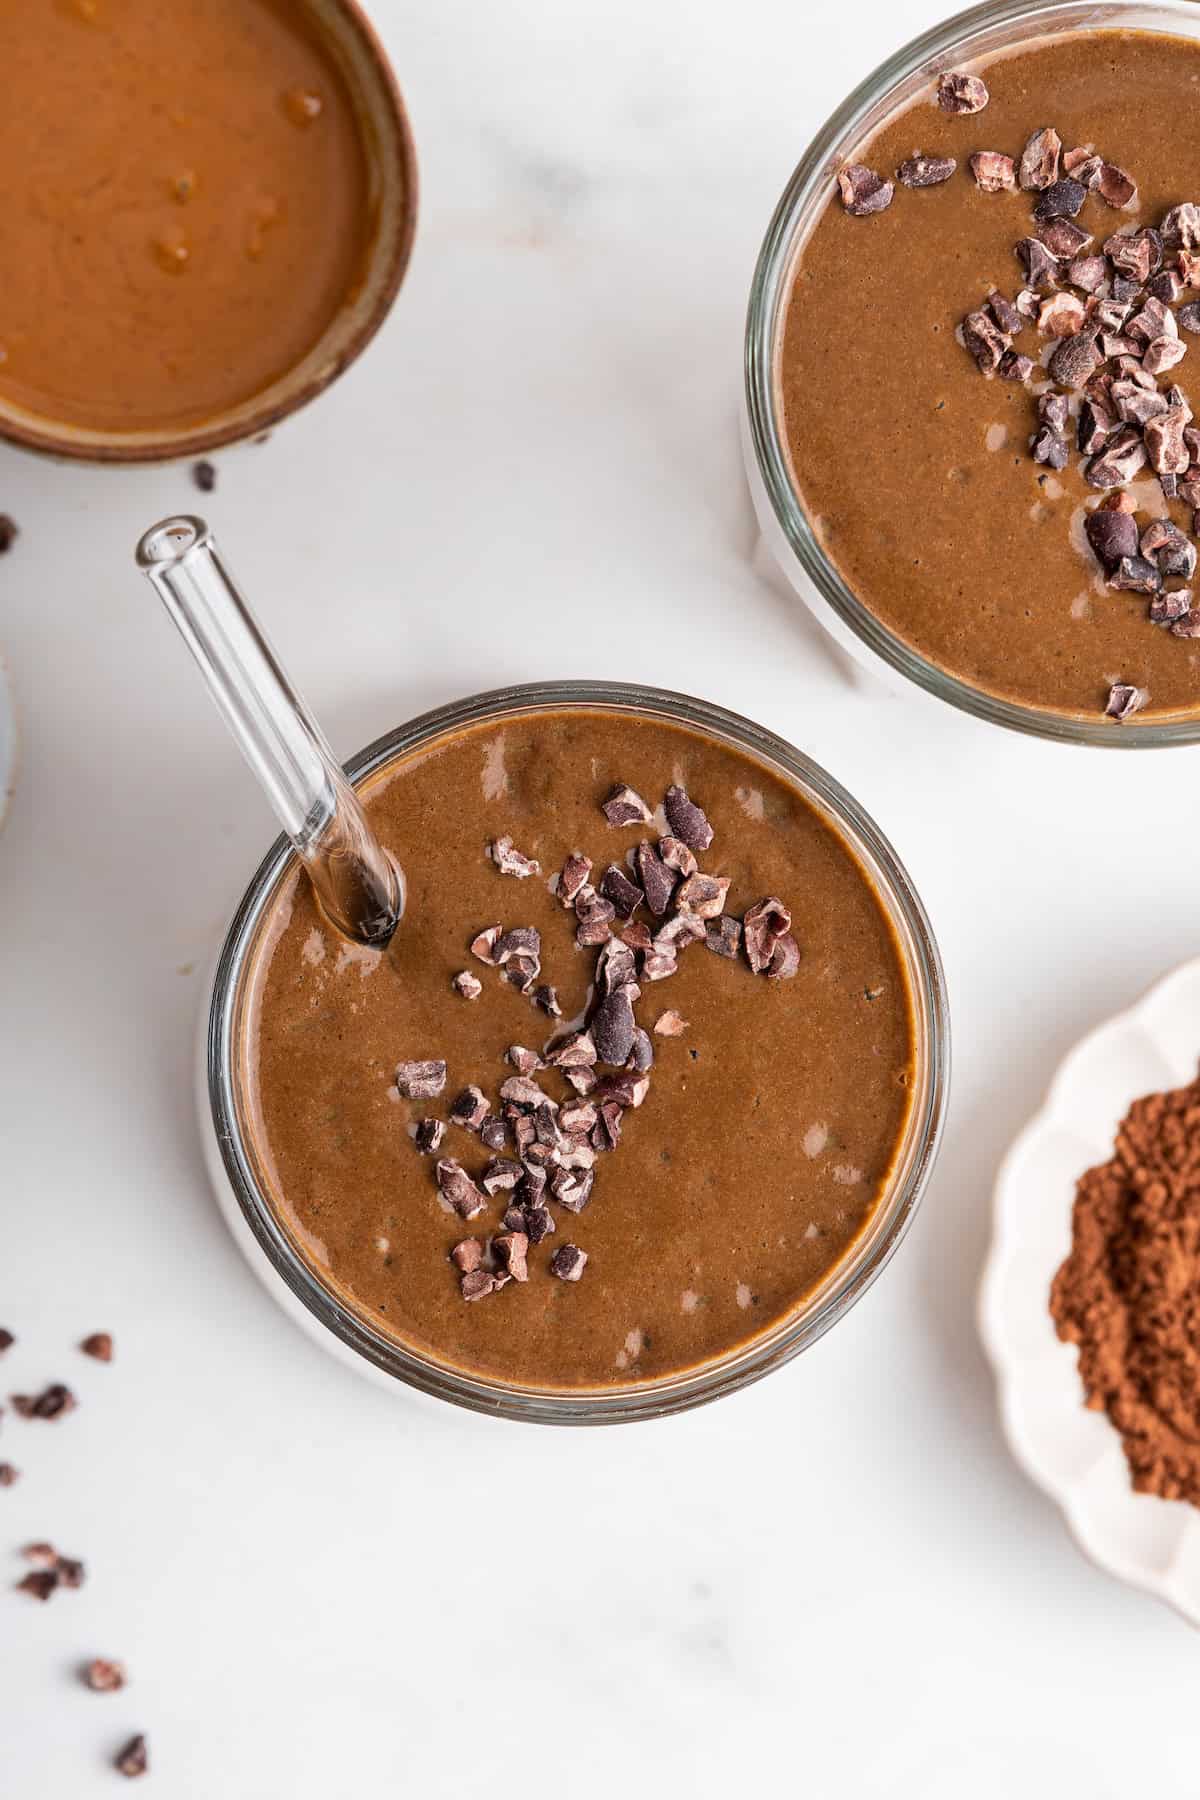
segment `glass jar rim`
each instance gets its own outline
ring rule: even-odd
[[[936,1160],[947,1106],[949,1075],[949,1011],[940,955],[925,910],[893,848],[864,810],[831,776],[783,739],[737,714],[689,696],[636,684],[565,681],[512,686],[483,693],[431,710],[373,742],[345,765],[356,786],[390,762],[444,735],[473,725],[563,708],[634,713],[687,725],[755,757],[797,788],[849,845],[875,887],[900,944],[911,993],[916,1043],[913,1105],[892,1180],[860,1238],[806,1303],[746,1346],[674,1377],[609,1389],[536,1389],[503,1383],[428,1357],[377,1330],[302,1259],[260,1184],[247,1148],[236,1094],[240,1002],[268,908],[296,860],[287,839],[277,839],[252,878],[228,930],[214,978],[205,1045],[206,1084],[211,1121],[226,1178],[257,1247],[308,1313],[346,1347],[400,1382],[481,1413],[529,1422],[570,1424],[623,1422],[681,1411],[742,1387],[806,1349],[854,1304],[891,1258],[911,1222]]]
[[[825,551],[809,521],[790,473],[778,406],[777,357],[784,312],[798,253],[832,194],[835,173],[874,128],[943,69],[1010,47],[1016,27],[1024,38],[1081,28],[1147,29],[1154,18],[1187,36],[1200,35],[1200,18],[1193,0],[985,0],[984,4],[960,12],[900,47],[852,90],[811,140],[779,200],[759,254],[748,302],[744,357],[744,395],[751,454],[788,551],[840,626],[850,633],[872,661],[974,717],[1029,735],[1058,742],[1130,749],[1156,748],[1200,742],[1200,709],[1184,717],[1127,721],[1117,728],[1110,721],[1057,713],[993,695],[932,662],[884,624],[862,603]]]

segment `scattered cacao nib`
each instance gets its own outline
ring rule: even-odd
[[[1081,182],[1069,175],[1056,180],[1042,191],[1033,209],[1033,217],[1041,224],[1057,218],[1074,219],[1083,207],[1088,190]]]
[[[1155,564],[1140,555],[1123,558],[1108,578],[1109,585],[1115,589],[1151,595],[1158,592],[1161,587],[1162,578]]]
[[[21,1554],[25,1560],[40,1568],[57,1568],[59,1558],[55,1547],[47,1541],[34,1541],[23,1546]]]
[[[679,785],[672,785],[667,791],[664,802],[665,815],[672,834],[693,851],[704,851],[710,847],[714,835],[713,828],[702,808],[691,800],[685,788]]]
[[[85,1337],[79,1346],[82,1352],[95,1360],[105,1363],[112,1363],[114,1355],[114,1342],[111,1334],[107,1332],[94,1332]]]
[[[543,1241],[545,1237],[556,1231],[556,1226],[552,1215],[544,1205],[532,1205],[522,1209],[526,1233],[531,1245],[536,1245]]]
[[[560,1112],[563,1129],[572,1135],[588,1135],[594,1127],[598,1116],[595,1104],[588,1099],[581,1097],[564,1102]]]
[[[450,1258],[461,1274],[472,1273],[483,1265],[484,1247],[481,1239],[469,1238],[458,1242],[450,1251]]]
[[[1176,265],[1181,282],[1185,288],[1200,287],[1200,255],[1182,250],[1176,255]]]
[[[529,1077],[517,1075],[506,1079],[502,1084],[500,1090],[501,1099],[516,1107],[533,1110],[539,1107],[547,1097],[538,1084]],[[553,1062],[553,1056],[547,1055],[547,1062]]]
[[[800,961],[800,949],[795,937],[788,933],[776,940],[769,967],[766,972],[769,979],[782,980],[792,979],[797,972]]]
[[[1056,131],[1049,127],[1044,127],[1033,134],[1027,142],[1020,158],[1018,174],[1020,188],[1030,191],[1048,191],[1058,178],[1061,149],[1061,141]]]
[[[1162,261],[1162,241],[1158,233],[1145,227],[1132,232],[1120,232],[1111,236],[1104,242],[1103,249],[1119,275],[1139,285],[1144,285],[1151,275],[1158,271]]]
[[[677,1037],[683,1034],[687,1028],[687,1022],[677,1010],[669,1009],[661,1013],[654,1026],[654,1034],[665,1037]]]
[[[625,989],[619,989],[603,999],[595,1009],[588,1024],[600,1062],[615,1067],[622,1066],[630,1054],[636,1023],[631,1005]]]
[[[1066,438],[1054,433],[1047,427],[1043,427],[1035,436],[1032,443],[1032,453],[1034,461],[1055,470],[1060,470],[1066,467],[1069,457],[1069,447]]]
[[[14,1486],[20,1477],[20,1472],[14,1465],[8,1462],[0,1462],[0,1489]]]
[[[1111,298],[1114,303],[1130,305],[1138,303],[1142,295],[1142,288],[1138,281],[1116,274],[1111,283]]]
[[[63,1587],[70,1589],[80,1589],[84,1583],[86,1572],[83,1562],[77,1559],[59,1556],[56,1562],[56,1567],[60,1583]]]
[[[1149,697],[1145,690],[1129,684],[1118,682],[1111,685],[1105,708],[1105,716],[1110,717],[1119,722],[1123,722],[1131,717],[1146,705]]]
[[[123,1665],[115,1660],[96,1658],[85,1665],[81,1673],[85,1685],[94,1692],[113,1692],[122,1690],[126,1684],[126,1677]]]
[[[489,1111],[489,1104],[486,1096],[478,1086],[472,1084],[463,1089],[454,1100],[450,1109],[448,1123],[476,1133]]]
[[[716,919],[722,915],[731,882],[730,877],[718,877],[697,873],[683,882],[677,891],[675,898],[676,905],[684,912],[689,913],[702,920]]]
[[[537,961],[541,954],[541,939],[539,930],[531,926],[516,926],[505,931],[494,945],[493,953],[496,964],[503,967],[517,957],[524,957]]]
[[[976,75],[958,71],[946,71],[939,78],[937,89],[937,102],[942,111],[955,115],[976,114],[987,106],[990,96],[984,80]]]
[[[126,1778],[135,1778],[144,1775],[148,1769],[148,1755],[147,1740],[143,1734],[138,1734],[130,1739],[122,1748],[115,1759],[114,1766]]]
[[[610,864],[602,877],[599,888],[600,894],[613,905],[617,914],[624,920],[629,920],[644,900],[642,890],[616,864]]]
[[[1192,302],[1179,309],[1175,316],[1177,325],[1191,333],[1200,332],[1200,302]]]
[[[1165,413],[1168,409],[1166,399],[1154,388],[1149,389],[1132,379],[1120,379],[1113,382],[1110,391],[1110,398],[1119,419],[1124,422],[1144,426],[1153,418]]]
[[[737,958],[741,946],[742,926],[737,919],[726,915],[707,924],[705,941],[708,949],[714,953],[727,959]]]
[[[1041,304],[1038,315],[1038,330],[1045,334],[1058,337],[1074,336],[1083,328],[1086,316],[1084,303],[1078,296],[1066,291],[1059,291],[1048,296]]]
[[[998,328],[988,314],[980,309],[968,314],[963,321],[961,330],[964,347],[973,358],[982,373],[989,374],[997,370],[1003,356],[1010,346],[1006,337]]]
[[[594,1183],[594,1172],[590,1169],[578,1172],[560,1168],[551,1179],[551,1191],[556,1202],[566,1210],[576,1214],[582,1212],[590,1199]]]
[[[768,896],[749,909],[743,917],[743,939],[747,960],[754,974],[763,972],[769,967],[777,941],[791,930],[791,913],[776,896]]]
[[[510,1157],[495,1157],[488,1165],[481,1179],[481,1185],[489,1196],[494,1196],[497,1191],[509,1191],[515,1188],[522,1177],[523,1168],[520,1163]]]
[[[450,1158],[439,1159],[436,1168],[436,1178],[441,1195],[451,1209],[465,1220],[475,1216],[486,1207],[484,1196],[457,1161]]]
[[[472,941],[470,947],[472,953],[479,960],[489,966],[495,966],[494,948],[502,935],[502,927],[497,925],[480,932]]]
[[[439,1119],[428,1117],[419,1121],[416,1127],[414,1139],[418,1152],[423,1155],[433,1154],[439,1149],[445,1134],[445,1124]]]
[[[598,1151],[613,1151],[620,1145],[622,1108],[615,1100],[607,1100],[600,1103],[598,1110],[599,1116],[593,1135],[593,1144]]]
[[[668,868],[686,878],[696,874],[698,867],[697,860],[692,850],[679,838],[672,836],[664,836],[659,840],[658,851],[661,859]]]
[[[37,1396],[16,1395],[11,1396],[14,1411],[22,1418],[52,1421],[64,1416],[76,1407],[77,1402],[73,1394],[63,1383],[51,1383]]]
[[[463,970],[453,977],[452,986],[455,992],[461,997],[468,1000],[475,1000],[479,998],[482,992],[482,983],[471,972]]]
[[[559,900],[566,909],[570,910],[589,881],[593,866],[591,859],[575,851],[566,858],[558,879],[556,893]]]
[[[1171,634],[1178,637],[1188,639],[1200,638],[1200,610],[1189,612],[1169,627]]]
[[[1011,349],[1003,354],[996,372],[1001,380],[1026,383],[1033,375],[1035,366],[1032,359]]]
[[[523,1232],[502,1232],[493,1239],[493,1248],[502,1270],[519,1283],[528,1281],[527,1253],[529,1246],[528,1236]]]
[[[592,1092],[597,1083],[598,1079],[594,1069],[586,1066],[567,1067],[562,1071],[564,1078],[576,1094],[586,1096]]]
[[[0,1327],[0,1354],[8,1350],[16,1341],[15,1335],[9,1329]]]
[[[0,555],[8,554],[19,535],[19,529],[15,521],[10,515],[0,514]]]
[[[56,1569],[37,1569],[29,1572],[16,1584],[17,1590],[28,1594],[42,1603],[46,1602],[58,1588],[60,1579]]]
[[[636,980],[636,958],[633,950],[619,939],[610,938],[600,951],[596,968],[596,985],[602,995],[607,996],[622,988],[632,989],[628,997],[632,1000],[637,997]]]
[[[651,947],[652,935],[647,925],[643,922],[635,920],[621,930],[619,941],[628,948],[636,952],[644,952]]]
[[[1138,193],[1136,184],[1128,174],[1117,166],[1107,162],[1101,162],[1094,184],[1095,189],[1109,206],[1115,209],[1133,209],[1136,205]]]
[[[1156,594],[1151,600],[1148,616],[1151,622],[1158,624],[1172,624],[1188,615],[1191,609],[1192,595],[1186,589],[1173,592]]]
[[[1177,336],[1177,329],[1174,315],[1162,301],[1152,295],[1148,295],[1139,311],[1130,318],[1125,328],[1126,335],[1147,344],[1163,336]]]
[[[654,1060],[653,1046],[650,1037],[643,1028],[639,1027],[635,1030],[633,1043],[626,1065],[629,1070],[641,1073],[647,1072],[653,1066]]]
[[[396,1085],[402,1097],[409,1099],[425,1099],[437,1097],[445,1088],[447,1076],[447,1066],[445,1061],[432,1060],[400,1062],[396,1068]]]
[[[590,1035],[585,1031],[576,1031],[560,1041],[545,1052],[545,1060],[549,1065],[562,1069],[592,1067],[597,1061],[596,1047]]]
[[[512,837],[503,836],[488,844],[488,853],[501,874],[512,876],[518,879],[525,879],[542,874],[540,864],[534,859],[528,858],[514,848]]]
[[[1140,549],[1142,556],[1152,559],[1163,577],[1190,579],[1195,572],[1197,564],[1197,548],[1173,522],[1166,520],[1153,521],[1142,535]]]
[[[1094,145],[1089,143],[1064,151],[1062,158],[1062,166],[1065,172],[1074,175],[1086,185],[1091,185],[1095,174],[1092,165],[1096,165],[1097,170],[1102,159],[1095,152]]]
[[[1150,420],[1144,428],[1144,450],[1151,467],[1158,473],[1173,473],[1177,475],[1186,473],[1190,464],[1189,452],[1183,435],[1187,416],[1180,407],[1171,407],[1167,412]]]
[[[1040,306],[1040,298],[1037,292],[1031,287],[1022,287],[1017,294],[1015,302],[1016,308],[1022,319],[1035,322]]]
[[[1150,279],[1147,285],[1147,290],[1152,297],[1168,305],[1174,305],[1181,299],[1186,289],[1186,284],[1176,269],[1164,269]]]
[[[532,997],[534,1002],[543,1013],[552,1018],[562,1018],[562,1009],[556,988],[549,984],[542,984],[534,989]]]
[[[1190,478],[1178,481],[1178,498],[1193,510],[1200,509],[1200,479]]]
[[[563,1244],[552,1256],[549,1264],[550,1272],[561,1280],[572,1282],[579,1281],[588,1260],[587,1253],[574,1244]]]
[[[663,917],[667,911],[676,885],[676,876],[665,864],[652,844],[644,840],[638,847],[636,854],[637,869],[648,908],[655,917]]]
[[[847,213],[853,216],[867,216],[883,211],[891,204],[894,192],[894,183],[882,179],[878,174],[862,164],[847,164],[839,171],[837,179],[843,205]]]
[[[1098,302],[1094,316],[1097,326],[1103,331],[1109,333],[1118,333],[1122,332],[1132,309],[1130,301],[1120,302],[1111,297]]]
[[[1117,427],[1117,419],[1097,401],[1085,396],[1081,403],[1077,421],[1077,448],[1081,454],[1091,455],[1099,452]]]
[[[943,183],[953,175],[957,167],[955,158],[917,155],[904,161],[897,170],[897,177],[901,184],[909,188],[926,188]]]
[[[510,1045],[506,1051],[506,1060],[519,1074],[530,1075],[546,1066],[538,1053],[529,1048],[519,1045]]]
[[[1089,294],[1096,294],[1107,278],[1107,265],[1103,256],[1093,255],[1075,259],[1068,265],[1067,276],[1072,285]]]
[[[1069,401],[1067,395],[1053,391],[1046,391],[1038,397],[1038,414],[1040,419],[1051,431],[1060,435],[1066,432],[1069,419]]]
[[[1085,514],[1084,529],[1089,545],[1102,567],[1109,572],[1114,571],[1121,562],[1137,556],[1139,547],[1136,521],[1130,513],[1101,508]]]
[[[195,485],[200,492],[208,494],[215,491],[217,484],[217,469],[209,460],[200,460],[192,465],[192,477]]]
[[[1089,463],[1085,472],[1085,480],[1091,485],[1100,489],[1122,486],[1131,480],[1146,463],[1148,454],[1136,427],[1127,425],[1122,427],[1110,441],[1104,452]]]
[[[462,1274],[460,1281],[460,1293],[465,1302],[476,1302],[496,1292],[499,1285],[495,1277],[481,1267]]]
[[[997,325],[1002,332],[1011,337],[1017,335],[1024,327],[1024,318],[1014,303],[996,289],[990,289],[987,304]]]
[[[1060,262],[1069,262],[1078,258],[1092,242],[1092,234],[1067,219],[1058,218],[1038,226],[1037,236]]]
[[[1059,258],[1050,251],[1040,238],[1026,237],[1015,245],[1016,252],[1024,268],[1029,287],[1039,291],[1049,286],[1057,279],[1060,267]]]
[[[611,827],[619,827],[649,823],[652,818],[651,810],[643,798],[627,785],[618,783],[611,791],[601,808]]]
[[[528,994],[533,987],[540,972],[540,962],[536,957],[520,954],[510,957],[505,965],[504,974],[505,981],[523,994]]]
[[[1161,234],[1164,241],[1172,246],[1192,250],[1200,248],[1200,206],[1193,203],[1183,203],[1169,210],[1161,222]]]
[[[523,1207],[533,1206],[539,1203],[546,1187],[548,1178],[545,1166],[530,1161],[514,1193],[515,1203]]]
[[[969,160],[972,173],[977,186],[982,192],[1013,191],[1017,185],[1016,166],[1013,157],[994,151],[981,151],[972,154]]]
[[[1048,374],[1058,385],[1081,390],[1103,361],[1094,336],[1088,332],[1079,332],[1074,336],[1064,339],[1054,353],[1048,366]]]

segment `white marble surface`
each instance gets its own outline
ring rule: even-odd
[[[537,1432],[414,1407],[340,1371],[275,1311],[231,1247],[203,1182],[188,1068],[203,967],[272,828],[184,657],[131,568],[139,529],[195,497],[181,472],[93,473],[0,456],[0,503],[24,529],[0,573],[0,636],[23,717],[23,770],[1,847],[0,1320],[21,1334],[2,1371],[5,1389],[67,1377],[83,1405],[59,1427],[1,1424],[0,1447],[26,1474],[0,1501],[0,1789],[7,1800],[84,1800],[117,1784],[104,1759],[127,1730],[148,1730],[163,1800],[317,1800],[364,1791],[432,1799],[797,1792],[843,1800],[991,1800],[1195,1795],[1197,1638],[1169,1612],[1093,1571],[1005,1454],[971,1317],[995,1163],[1072,1039],[1198,946],[1194,755],[1079,753],[1023,742],[853,683],[756,557],[735,432],[743,299],[768,211],[809,133],[852,81],[936,13],[930,0],[862,0],[852,13],[767,0],[566,0],[376,0],[374,10],[412,105],[425,185],[410,281],[383,339],[340,386],[264,448],[225,456],[209,511],[280,645],[344,753],[426,704],[502,680],[565,674],[644,677],[711,695],[788,735],[839,774],[893,836],[923,892],[944,946],[958,1029],[953,1120],[921,1220],[880,1286],[815,1352],[743,1396],[663,1425],[595,1433]],[[18,1543],[43,1535],[88,1558],[89,1585],[42,1608],[8,1592]],[[115,1698],[80,1691],[73,1665],[96,1652],[127,1659],[135,1685]],[[117,1333],[120,1359],[106,1370],[70,1348],[96,1326]]]

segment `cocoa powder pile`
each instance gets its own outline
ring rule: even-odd
[[[1086,1172],[1079,1181],[1074,1205],[1072,1248],[1051,1286],[1050,1309],[1060,1337],[1079,1346],[1079,1368],[1088,1407],[1105,1411],[1121,1436],[1135,1490],[1200,1505],[1200,1079],[1176,1091],[1150,1095],[1135,1102],[1118,1131],[1113,1159]]]

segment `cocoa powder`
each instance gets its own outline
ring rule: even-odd
[[[1113,1159],[1086,1172],[1078,1183],[1073,1214],[1072,1249],[1054,1279],[1049,1306],[1061,1339],[1079,1346],[1079,1368],[1088,1408],[1105,1411],[1122,1438],[1134,1490],[1200,1504],[1200,1078],[1188,1086],[1136,1100],[1118,1131]]]

